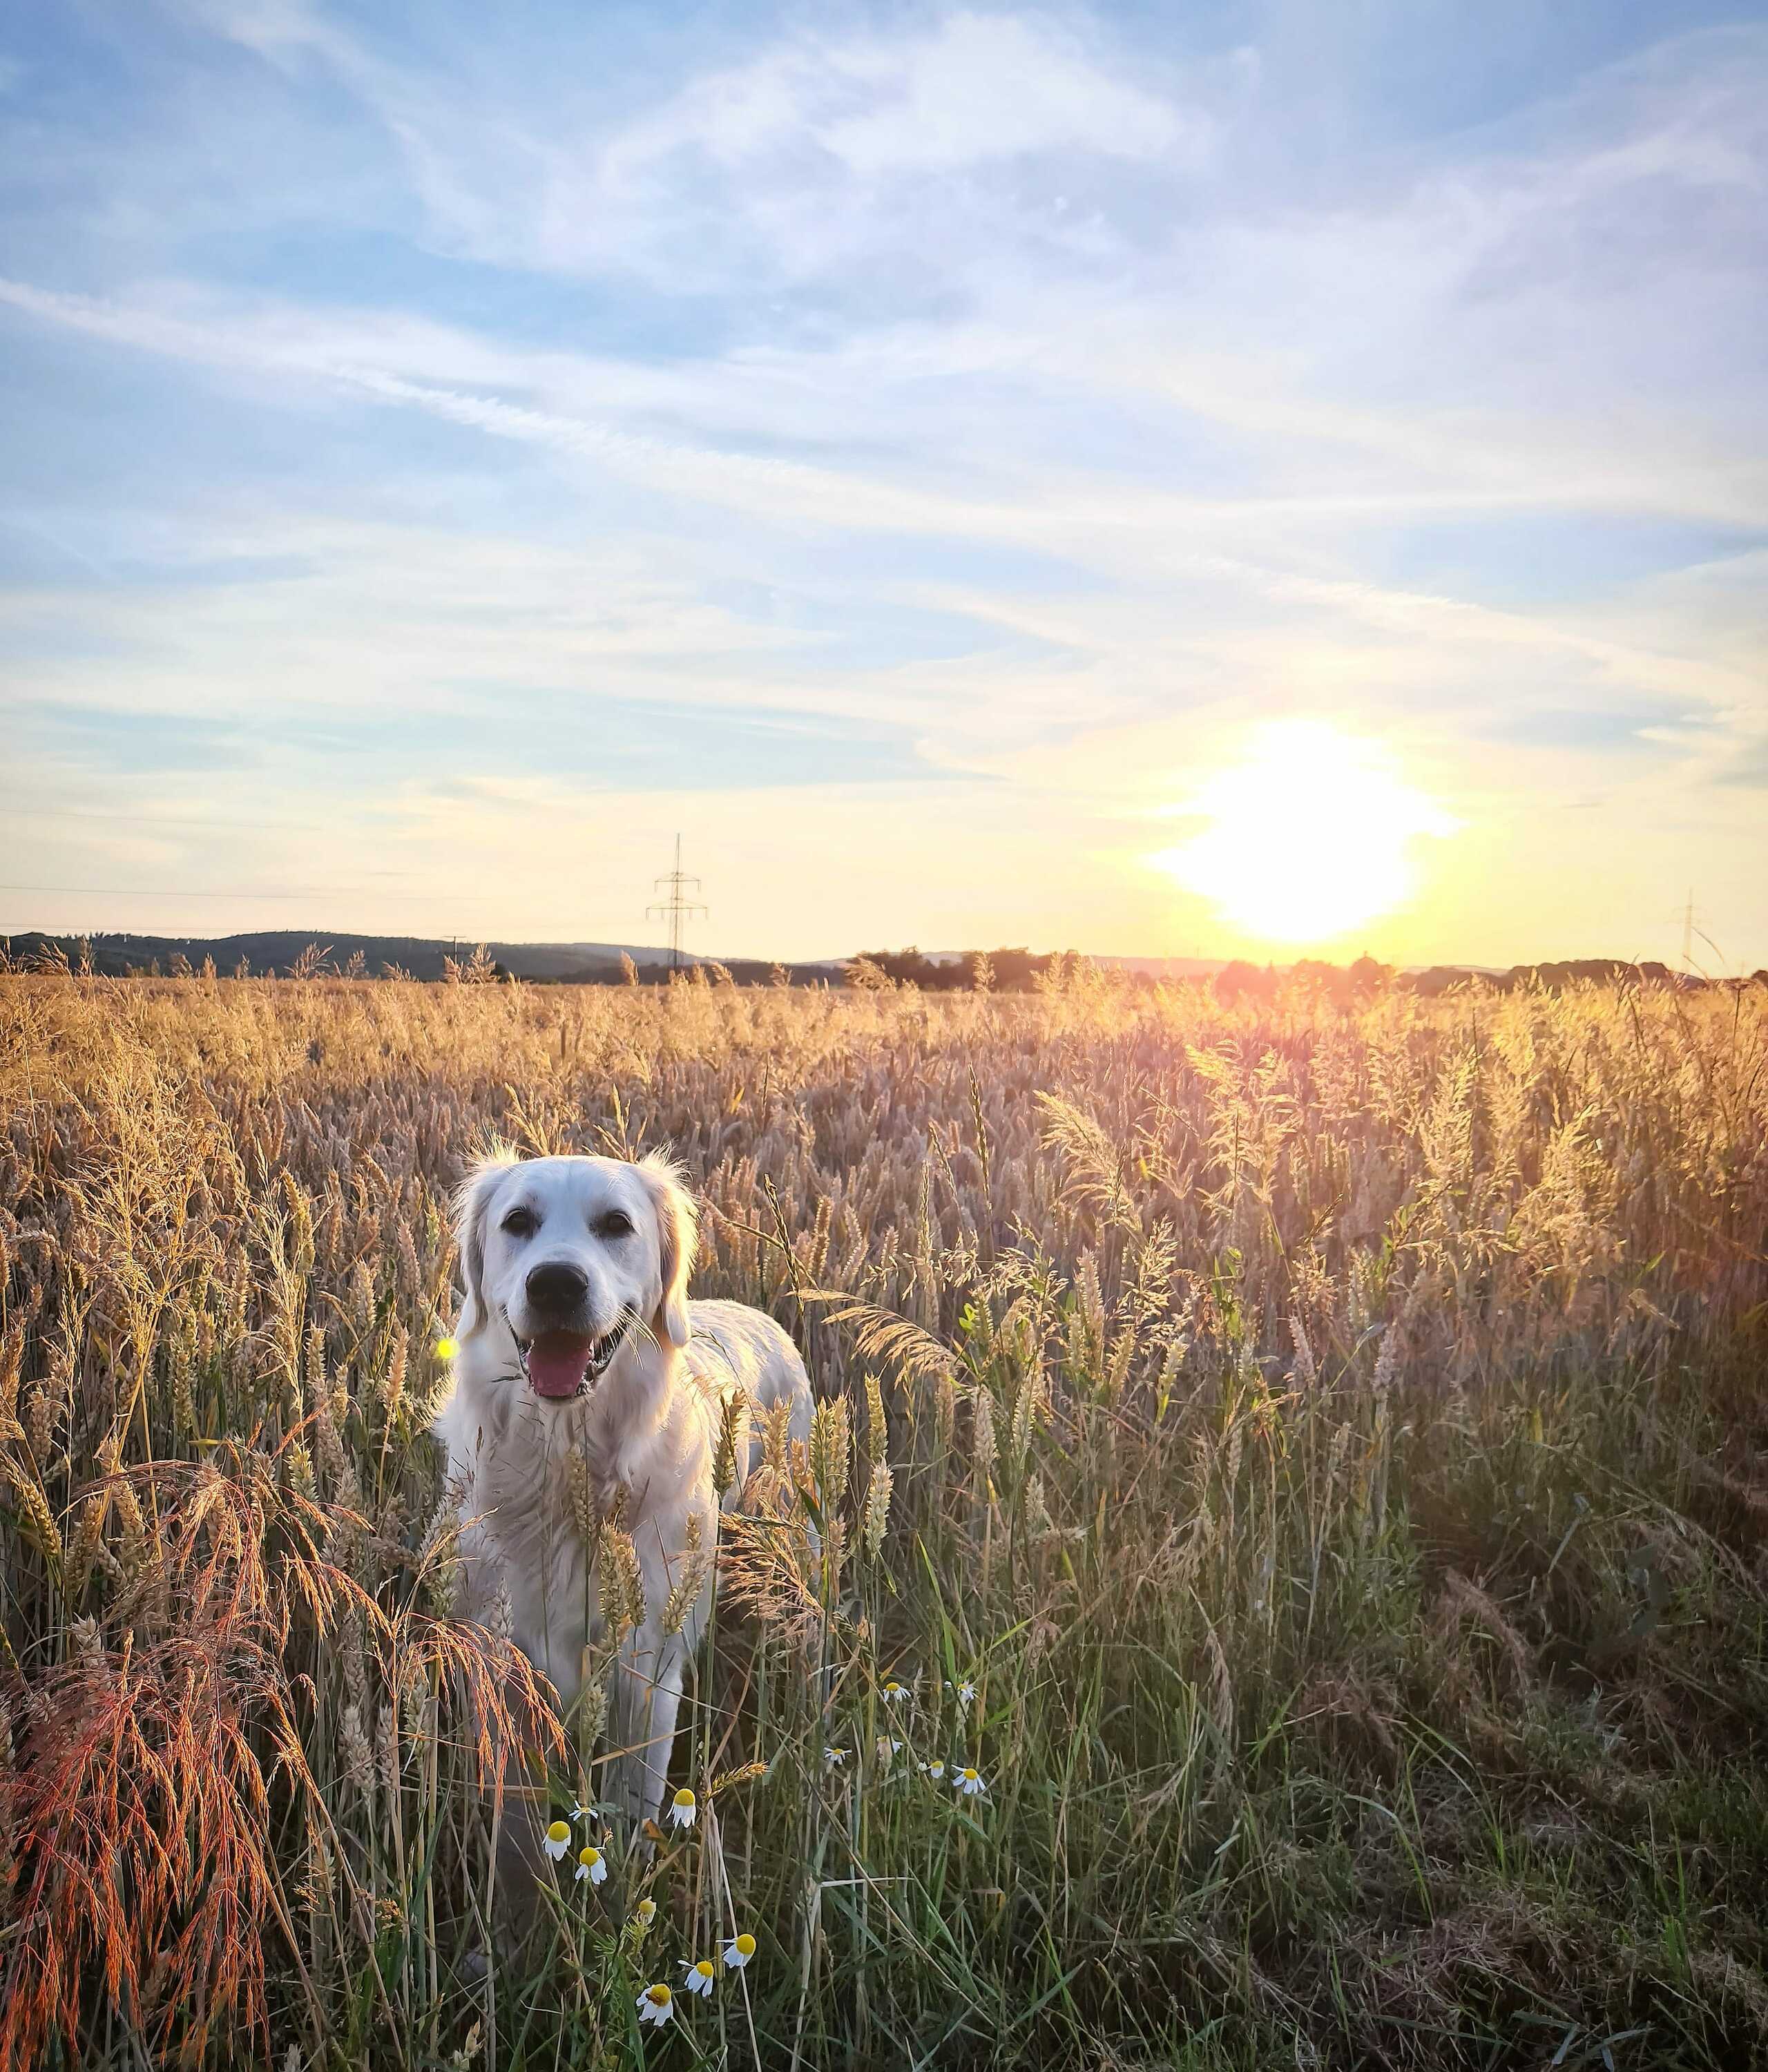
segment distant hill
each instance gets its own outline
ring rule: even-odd
[[[88,938],[93,969],[105,976],[125,976],[172,969],[174,958],[182,957],[198,971],[210,960],[221,976],[233,976],[243,964],[250,976],[286,976],[313,949],[323,952],[324,964],[341,972],[360,954],[367,976],[381,976],[394,968],[418,980],[437,980],[445,975],[445,960],[469,960],[478,945],[463,942],[313,931],[269,931],[212,938],[171,937],[130,933],[101,934]],[[642,983],[659,983],[668,975],[670,952],[656,946],[602,943],[512,944],[492,941],[484,945],[487,956],[506,973],[529,982],[616,983],[623,980],[622,955],[638,966]],[[78,938],[29,931],[10,939],[14,960],[27,960],[52,945],[77,963]],[[721,960],[740,982],[767,982],[773,976],[774,966],[753,960]],[[839,975],[839,963],[788,966],[794,983],[816,983]],[[711,963],[714,959],[684,956],[683,964]]]
[[[1695,975],[1677,972],[1659,961],[1596,958],[1548,961],[1515,966],[1506,971],[1479,967],[1438,965],[1407,972],[1401,981],[1412,991],[1429,997],[1476,981],[1503,992],[1536,984],[1551,991],[1578,982],[1613,982],[1626,979],[1638,984],[1698,991],[1709,982]]]
[[[86,955],[93,970],[107,977],[171,973],[186,964],[199,972],[210,961],[220,976],[284,976],[317,956],[323,971],[381,977],[397,972],[426,982],[443,979],[448,960],[465,964],[479,946],[459,941],[304,931],[257,931],[210,939],[110,932],[83,939],[32,931],[0,939],[0,949],[17,965],[60,956],[77,967]],[[1535,984],[1551,989],[1584,980],[1618,981],[1698,989],[1708,982],[1656,963],[1601,958],[1544,962],[1500,968],[1448,964],[1396,972],[1365,959],[1344,969],[1310,959],[1285,966],[1186,958],[1100,956],[1090,960],[1145,983],[1202,981],[1227,994],[1269,994],[1287,978],[1346,997],[1388,986],[1431,997],[1474,983],[1505,991]],[[907,950],[865,952],[855,960],[831,959],[777,964],[758,960],[683,956],[684,965],[718,964],[739,985],[777,984],[781,972],[793,985],[845,985],[852,961],[870,967],[872,982],[911,983],[935,991],[966,989],[973,952]],[[630,958],[641,984],[663,985],[670,975],[670,952],[657,946],[590,942],[525,944],[491,942],[483,947],[497,975],[539,984],[619,984],[626,978],[622,957]],[[1028,991],[1056,960],[1021,948],[988,952],[993,986],[1005,992]],[[1768,984],[1768,972],[1758,972],[1751,982]]]

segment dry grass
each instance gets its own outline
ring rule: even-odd
[[[1765,1404],[1768,1299],[1768,996],[1614,991],[1223,1007],[1197,989],[1137,992],[1074,968],[1034,1001],[870,993],[0,978],[0,2063],[611,2064],[664,2057],[787,2065],[1738,2064],[1768,2047]],[[472,1149],[495,1132],[533,1149],[676,1148],[704,1192],[702,1291],[765,1304],[798,1331],[824,1405],[808,1449],[775,1441],[726,1556],[723,1605],[677,1756],[703,1817],[595,1887],[565,1877],[527,1949],[482,1965],[503,1777],[568,1809],[601,1775],[594,1708],[569,1744],[508,1640],[454,1619],[453,1515],[426,1430],[452,1297],[442,1200]],[[759,1938],[754,1963],[641,2039],[633,1996],[742,1928]],[[987,1793],[961,1798],[938,1763],[978,1769]]]

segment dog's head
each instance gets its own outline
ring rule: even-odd
[[[537,1397],[555,1402],[574,1400],[600,1376],[631,1333],[680,1348],[689,1338],[686,1289],[694,1248],[693,1207],[672,1161],[655,1153],[635,1164],[598,1157],[489,1157],[474,1168],[456,1198],[457,1234],[466,1297],[455,1335],[465,1344],[491,1326],[506,1326],[516,1341],[525,1378]]]

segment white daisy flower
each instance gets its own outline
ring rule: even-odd
[[[955,1789],[959,1794],[971,1797],[985,1795],[988,1787],[976,1768],[966,1766],[956,1773],[953,1780]]]
[[[849,1751],[845,1746],[826,1745],[824,1751],[825,1766],[831,1770],[841,1767],[846,1762]]]
[[[681,1787],[673,1795],[667,1816],[671,1824],[678,1828],[690,1828],[696,1823],[697,1804],[695,1794],[690,1788]]]
[[[594,1886],[605,1881],[608,1875],[607,1866],[600,1850],[592,1846],[586,1846],[578,1851],[576,1881],[589,1881]]]
[[[710,1959],[702,1959],[697,1961],[683,1961],[685,1988],[691,1992],[709,1998],[713,1992],[716,1974],[715,1967]]]
[[[977,1693],[974,1684],[966,1681],[959,1685],[956,1692],[956,1700],[960,1710],[967,1710],[974,1701]]]
[[[922,1762],[921,1768],[923,1774],[934,1782],[941,1782],[945,1775],[946,1766],[943,1760],[935,1760]]]
[[[757,1947],[755,1939],[752,1934],[744,1932],[738,1934],[726,1944],[723,1951],[723,1960],[727,1968],[740,1969],[746,1966],[754,1956]]]
[[[555,1861],[563,1860],[571,1839],[569,1824],[563,1819],[557,1819],[549,1825],[543,1838],[543,1848],[549,1857]]]
[[[892,1767],[895,1757],[903,1750],[904,1744],[900,1739],[886,1736],[878,1736],[876,1743],[877,1757],[880,1766],[886,1770]]]
[[[671,1988],[665,1984],[660,1982],[648,1987],[637,1996],[635,2003],[641,2025],[647,2023],[660,2026],[671,2020],[674,2010],[673,1996]]]
[[[632,1922],[641,1933],[648,1930],[655,1919],[657,1910],[656,1902],[648,1897],[639,1901],[633,1910]]]
[[[900,1705],[907,1701],[910,1695],[907,1687],[898,1680],[892,1679],[886,1681],[882,1688],[882,1695],[886,1703],[892,1705]]]

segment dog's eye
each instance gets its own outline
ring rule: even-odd
[[[632,1233],[635,1227],[631,1218],[623,1210],[614,1209],[607,1211],[598,1219],[597,1226],[598,1233],[604,1237],[611,1238],[623,1236]]]
[[[508,1235],[520,1237],[530,1235],[538,1227],[537,1220],[532,1211],[524,1207],[516,1207],[510,1211],[503,1219],[501,1227]]]

